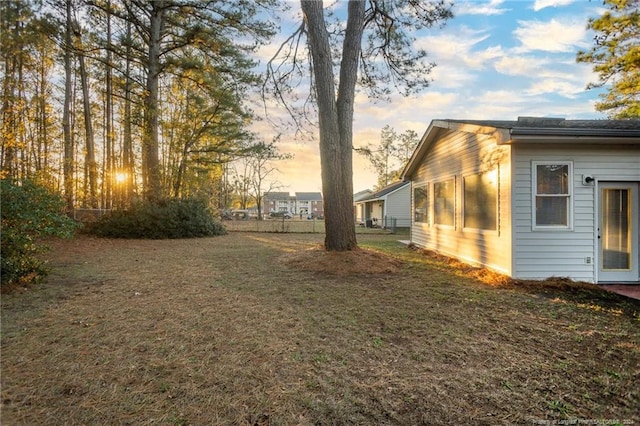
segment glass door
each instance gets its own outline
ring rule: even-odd
[[[620,183],[606,182],[600,184],[600,198],[599,203],[600,217],[599,230],[598,234],[600,255],[598,282],[639,282],[638,263],[638,192],[636,183]]]

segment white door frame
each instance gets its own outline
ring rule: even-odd
[[[599,283],[613,282],[632,283],[640,284],[640,262],[639,258],[640,222],[639,218],[640,214],[639,186],[639,182],[619,181],[599,181],[596,187],[597,217],[596,244],[597,252],[595,269],[597,274],[596,278]],[[620,270],[610,269],[604,269],[603,264],[605,260],[603,248],[604,239],[603,218],[603,204],[602,197],[604,189],[624,189],[629,190],[629,198],[628,203],[629,217],[631,258],[629,268]]]

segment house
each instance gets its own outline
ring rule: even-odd
[[[264,194],[263,200],[263,204],[262,208],[264,217],[268,217],[270,213],[282,212],[283,213],[287,212],[292,213],[295,205],[295,199],[287,192],[275,192],[271,191]]]
[[[268,192],[264,194],[263,203],[263,214],[266,216],[273,212],[289,213],[295,216],[298,215],[305,218],[310,217],[323,217],[324,214],[322,193],[318,192],[296,192],[294,197],[287,192]]]
[[[412,204],[411,243],[475,264],[483,265],[514,278],[527,279],[543,279],[555,276],[596,283],[614,282],[640,284],[639,216],[640,204],[640,120],[570,120],[546,118],[522,117],[515,121],[442,120],[432,121],[404,170],[402,176],[411,182]]]
[[[384,228],[399,227],[409,227],[411,223],[410,216],[411,211],[410,204],[411,196],[410,181],[402,181],[391,184],[356,201],[356,211],[363,212],[357,223],[365,224],[370,227],[376,225]]]
[[[354,194],[353,201],[355,222],[359,224],[365,224],[365,219],[364,204],[359,202],[373,194],[373,190],[367,189],[366,190],[360,191]]]
[[[292,213],[306,218],[307,217],[322,218],[324,215],[322,194],[319,192],[295,192],[295,206]]]

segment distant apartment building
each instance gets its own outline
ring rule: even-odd
[[[288,212],[294,216],[307,217],[324,217],[322,194],[319,192],[296,192],[293,196],[286,192],[269,192],[264,195],[263,204],[263,215],[267,216],[273,212]]]

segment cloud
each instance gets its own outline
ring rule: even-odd
[[[464,66],[473,69],[481,69],[485,67],[487,60],[501,55],[501,47],[497,46],[492,47],[482,50],[473,50],[477,45],[490,37],[490,31],[484,29],[476,30],[463,25],[436,34],[418,38],[415,43],[416,48],[425,49],[437,64],[444,63],[451,63]]]
[[[502,74],[511,76],[522,77],[529,79],[551,78],[565,80],[572,80],[581,77],[575,74],[574,69],[579,65],[574,62],[569,63],[556,60],[547,57],[525,56],[515,56],[505,56],[496,61],[495,66],[496,71]]]
[[[504,56],[494,63],[495,70],[502,74],[513,76],[535,76],[539,70],[545,66],[547,61],[539,57],[525,56]]]
[[[504,3],[504,0],[493,0],[484,3],[477,1],[466,1],[454,6],[454,13],[456,16],[467,15],[501,15],[509,11],[509,9],[499,7]]]
[[[549,79],[546,79],[533,83],[524,93],[528,95],[556,94],[568,98],[575,98],[577,93],[584,91],[584,86],[580,86],[564,81]]]
[[[585,22],[576,18],[564,19],[554,19],[547,22],[542,22],[537,20],[529,21],[518,21],[519,27],[513,31],[514,36],[517,38],[521,45],[516,49],[520,52],[539,51],[553,52],[557,53],[562,52],[572,52],[576,50],[576,47],[582,47],[586,45],[585,40],[587,34]]]
[[[533,10],[537,12],[538,11],[548,7],[560,7],[568,5],[574,2],[576,0],[536,0],[533,6]]]
[[[463,25],[430,35],[418,38],[415,43],[416,48],[425,49],[429,55],[428,59],[434,61],[436,65],[432,72],[433,86],[439,90],[448,89],[456,89],[473,84],[477,77],[477,72],[486,68],[491,64],[492,60],[499,57],[503,54],[501,46],[493,46],[482,49],[477,49],[478,45],[489,38],[490,32],[484,29],[476,30]]]

